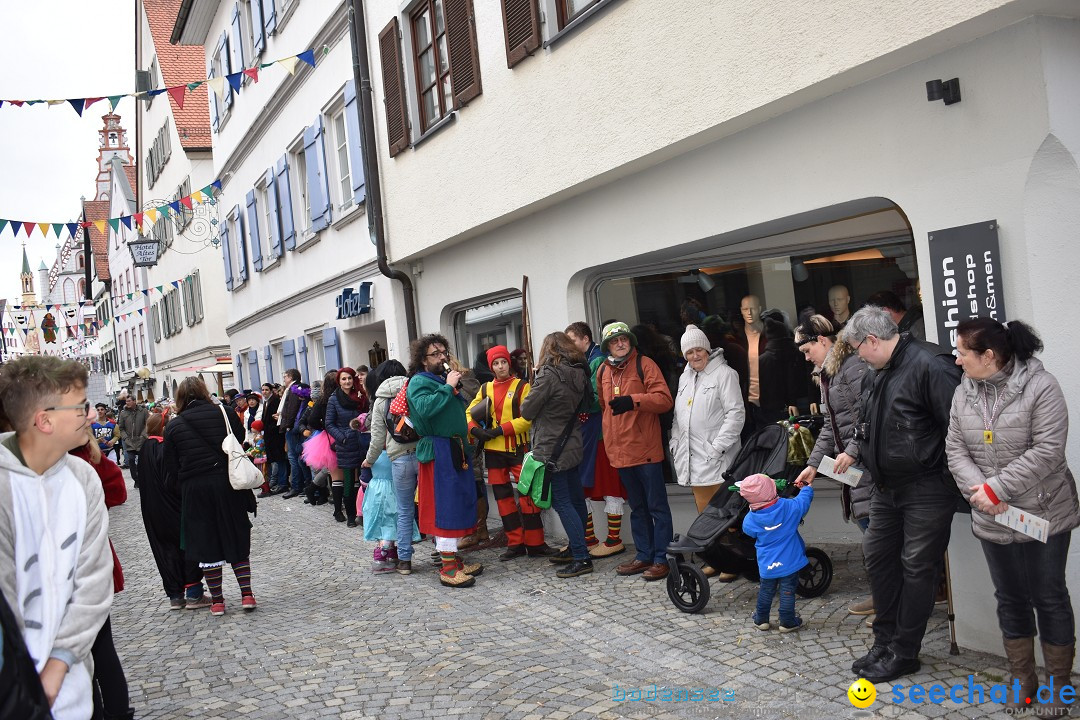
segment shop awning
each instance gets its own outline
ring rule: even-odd
[[[199,372],[207,372],[224,374],[234,372],[234,368],[232,364],[228,363],[218,363],[218,364],[202,368]]]
[[[198,372],[204,369],[204,366],[194,366],[190,367],[174,368],[170,368],[163,370],[166,372],[178,373],[179,372]]]

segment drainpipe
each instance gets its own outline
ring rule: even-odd
[[[362,0],[347,0],[354,77],[361,109],[361,147],[366,187],[366,213],[370,238],[376,248],[379,271],[385,276],[401,282],[404,297],[407,332],[410,343],[418,337],[413,282],[408,274],[390,267],[387,261],[381,187],[375,136],[371,77],[367,43],[365,14]]]

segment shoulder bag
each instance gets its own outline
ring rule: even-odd
[[[234,490],[251,490],[262,486],[264,482],[262,474],[258,467],[254,464],[232,432],[230,423],[224,407],[219,405],[226,427],[226,434],[221,444],[221,450],[227,455],[229,481]]]

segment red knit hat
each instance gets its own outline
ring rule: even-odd
[[[507,347],[502,345],[497,345],[487,349],[487,361],[490,369],[492,367],[495,360],[500,358],[505,359],[512,367],[513,365],[510,353]]]
[[[252,430],[257,431],[262,431],[264,428],[264,423],[260,420],[254,420],[251,425]]]

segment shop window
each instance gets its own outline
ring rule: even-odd
[[[522,302],[520,293],[509,297],[463,308],[454,314],[454,336],[451,349],[461,364],[489,374],[486,358],[486,349],[498,345],[504,345],[512,351],[522,346]]]
[[[327,370],[326,363],[326,357],[321,330],[308,336],[308,345],[309,351],[314,362],[314,370],[313,379],[320,382]]]

